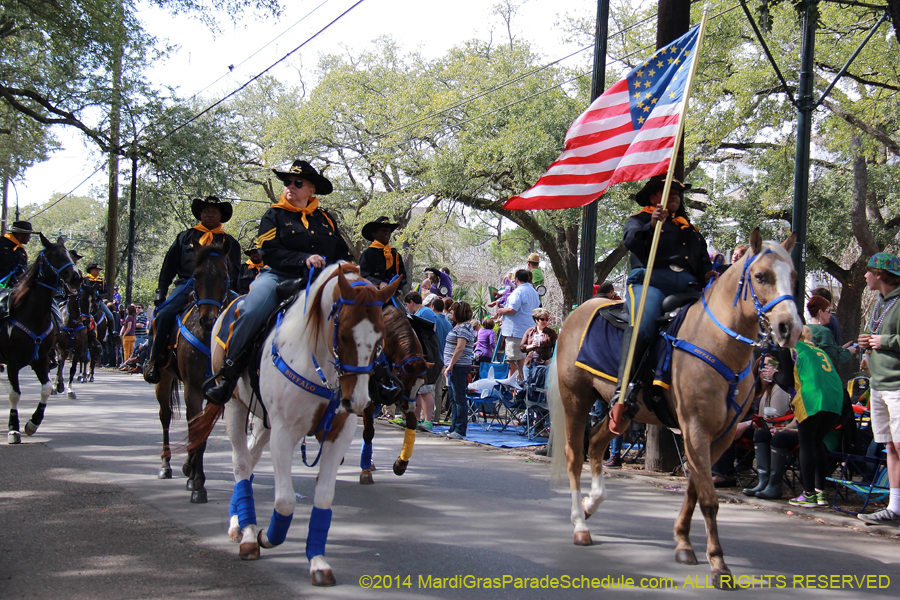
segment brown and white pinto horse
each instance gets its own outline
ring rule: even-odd
[[[740,374],[750,363],[753,349],[749,342],[756,340],[761,327],[778,346],[792,347],[800,335],[801,323],[791,292],[795,276],[789,252],[794,243],[794,234],[782,245],[762,239],[757,228],[751,235],[749,252],[705,291],[705,301],[690,306],[677,337],[718,358],[734,374]],[[743,414],[748,408],[753,376],[727,381],[719,371],[692,352],[675,349],[672,356],[672,380],[665,399],[683,435],[685,452],[691,468],[683,506],[674,526],[677,563],[698,564],[689,536],[692,514],[698,501],[706,523],[708,559],[716,587],[735,587],[724,558],[717,530],[718,497],[712,481],[711,465],[733,441],[733,425],[742,415],[726,400],[730,384],[739,380],[734,397]],[[548,396],[552,422],[551,442],[554,476],[560,476],[565,457],[572,499],[571,520],[575,529],[574,544],[589,545],[593,542],[585,520],[595,512],[606,496],[602,463],[605,450],[613,437],[606,418],[592,429],[590,440],[591,488],[587,497],[581,498],[580,483],[583,461],[583,439],[586,419],[595,399],[611,400],[616,384],[575,366],[581,336],[596,308],[609,301],[595,298],[572,312],[560,332],[556,357],[551,364]],[[635,421],[662,425],[640,396]],[[742,337],[743,341],[726,332],[725,328]]]
[[[432,367],[433,363],[426,362],[422,347],[404,310],[391,306],[385,308],[383,313],[385,328],[383,355],[385,357],[384,372],[380,376],[388,381],[375,381],[380,375],[375,375],[370,380],[370,388],[379,387],[371,395],[373,400],[363,412],[363,442],[360,466],[360,484],[373,484],[372,470],[372,441],[374,437],[374,413],[376,409],[375,399],[379,399],[383,404],[396,404],[405,417],[405,436],[400,455],[393,464],[393,471],[398,477],[404,474],[413,451],[417,422],[415,414],[415,392],[423,385],[426,372]],[[385,392],[385,388],[392,379],[397,388],[392,398],[383,398],[391,392]]]
[[[307,538],[307,556],[313,585],[335,585],[333,571],[323,556],[329,528],[337,469],[356,432],[357,418],[369,402],[368,383],[385,333],[381,307],[395,292],[400,281],[379,290],[358,275],[358,268],[346,262],[326,267],[305,293],[301,293],[265,339],[260,367],[260,391],[271,429],[261,427],[262,414],[257,414],[249,437],[247,423],[252,391],[248,373],[243,374],[233,398],[224,408],[227,431],[232,445],[235,486],[231,501],[230,540],[240,543],[241,559],[258,559],[260,546],[270,549],[284,542],[294,511],[296,499],[290,475],[296,444],[310,434],[319,439],[319,454],[310,466],[320,464]],[[268,530],[258,532],[250,478],[266,444],[270,445],[275,477],[275,506]],[[198,421],[201,430],[208,433],[223,409],[209,404]],[[225,356],[218,344],[213,350],[213,370],[219,369]],[[220,316],[213,330],[214,337],[223,323]]]

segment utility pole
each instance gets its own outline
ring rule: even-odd
[[[108,166],[109,172],[107,229],[105,267],[105,279],[110,290],[115,286],[117,270],[118,206],[118,172],[119,166],[118,157],[120,137],[122,71],[124,48],[120,37],[114,50],[110,65],[112,84],[112,94],[109,117],[110,127],[110,144]],[[122,27],[123,12],[121,2],[117,6],[115,12],[114,27]]]
[[[577,299],[580,304],[593,297],[593,286],[596,240],[598,199],[583,207]],[[598,0],[595,36],[594,58],[591,89],[591,103],[604,92],[605,85],[605,63],[607,52],[609,7],[609,0]]]
[[[132,301],[133,279],[134,254],[136,231],[136,203],[137,181],[137,173],[138,161],[136,147],[136,142],[131,155],[132,162],[129,210],[129,224],[128,237],[127,260],[126,299],[125,301],[126,305],[130,305]]]

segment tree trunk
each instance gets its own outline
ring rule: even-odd
[[[111,58],[112,98],[110,105],[110,149],[108,166],[109,172],[107,233],[106,245],[105,268],[104,272],[107,289],[111,291],[116,284],[117,264],[118,212],[119,205],[118,188],[118,157],[120,138],[122,65],[124,50],[121,45],[117,45],[114,54]],[[122,15],[121,5],[119,5],[117,14]]]
[[[667,45],[688,31],[690,27],[690,0],[658,0],[657,50]],[[672,434],[664,428],[648,424],[647,429],[647,443],[645,467],[648,472],[655,471],[670,472],[680,463]],[[683,143],[679,142],[674,178],[683,181],[684,166]]]

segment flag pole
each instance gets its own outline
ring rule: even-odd
[[[646,295],[646,288],[650,281],[655,261],[656,254],[663,221],[659,221],[655,226],[648,261],[642,286],[643,288],[637,311],[632,326],[634,330],[631,336],[622,384],[620,388],[621,392],[618,399],[618,404],[623,404],[628,396],[628,388],[638,335],[638,331],[645,307]],[[703,11],[697,42],[695,55],[691,65],[685,86],[683,106],[680,113],[676,136],[676,143],[683,143],[683,135],[688,104],[703,41],[708,17],[709,8],[706,4]],[[669,165],[663,190],[662,203],[667,202],[671,187],[677,155],[677,146],[673,146],[673,150]]]

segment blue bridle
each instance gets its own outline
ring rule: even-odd
[[[207,357],[207,372],[205,376],[206,379],[211,379],[214,375],[212,368],[211,348],[189,330],[184,324],[180,314],[177,314],[176,321],[179,329],[179,333],[195,348]],[[218,301],[214,299],[196,299],[187,309],[184,314],[189,314],[192,309],[196,306],[211,305],[219,309],[223,307],[227,301],[229,293],[230,281],[230,277],[227,273],[227,256],[226,259],[226,272],[225,289],[222,301]],[[185,284],[185,290],[196,281],[193,273]],[[206,256],[222,258],[221,254],[215,252],[211,252]]]

